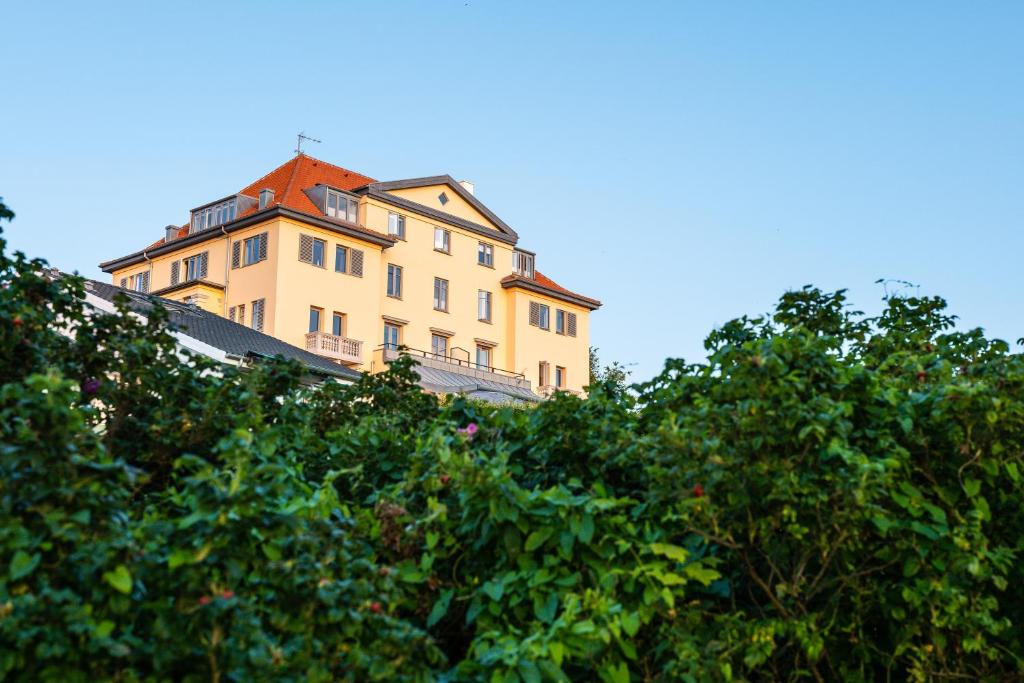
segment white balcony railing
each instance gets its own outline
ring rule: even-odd
[[[362,341],[347,338],[323,332],[311,332],[306,334],[306,350],[318,355],[340,361],[344,363],[362,364]]]

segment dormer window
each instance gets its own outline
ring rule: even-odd
[[[204,231],[235,220],[245,209],[249,208],[257,203],[257,199],[241,195],[235,195],[228,198],[193,210],[190,230],[190,234]]]
[[[333,189],[327,189],[326,196],[326,208],[325,212],[327,216],[354,223],[358,223],[358,200]]]
[[[530,279],[534,279],[534,273],[535,255],[527,252],[516,250],[513,256],[513,269],[514,273]]]

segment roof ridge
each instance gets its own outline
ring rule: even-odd
[[[379,182],[371,177],[359,172],[343,167],[337,165],[309,155],[304,152],[300,152],[297,156],[305,157],[308,159],[345,172],[346,173],[352,174],[369,179],[370,183]]]

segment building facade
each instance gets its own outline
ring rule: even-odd
[[[517,233],[474,197],[472,184],[443,176],[384,182],[300,154],[241,191],[193,209],[188,225],[167,227],[164,238],[142,250],[101,264],[115,285],[193,304],[359,371],[381,371],[400,348],[452,373],[528,386],[541,397],[557,389],[581,392],[588,382],[589,314],[601,305],[597,300],[569,291],[536,270],[536,254],[519,247]]]

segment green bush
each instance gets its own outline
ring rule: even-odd
[[[143,321],[128,314],[125,301],[113,315],[83,310],[81,280],[45,278],[42,262],[7,256],[0,243],[0,674],[16,681],[136,680],[487,681],[492,683],[765,680],[1007,680],[1024,675],[1021,582],[1024,368],[1020,357],[978,331],[957,332],[939,299],[892,298],[877,319],[849,311],[842,294],[807,289],[785,294],[772,318],[736,319],[708,336],[706,363],[668,362],[662,375],[628,393],[614,380],[594,387],[586,400],[562,394],[527,411],[455,399],[441,403],[418,390],[408,362],[348,386],[301,387],[299,367],[279,360],[241,371],[179,354],[160,312]]]

